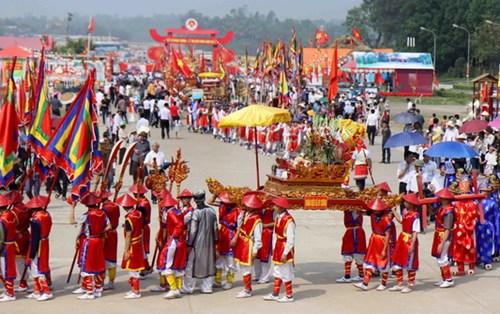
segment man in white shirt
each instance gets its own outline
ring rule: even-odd
[[[150,103],[154,102],[154,100],[147,98],[143,101],[144,114],[145,118],[149,120],[151,116],[151,110],[152,104]]]
[[[158,142],[154,142],[151,146],[152,150],[146,154],[144,161],[144,163],[147,167],[149,175],[150,174],[155,171],[154,160],[156,160],[156,167],[160,169],[162,169],[163,166],[165,162],[165,156],[163,152],[159,151],[159,147],[160,147]]]
[[[408,151],[405,155],[405,160],[401,162],[398,166],[397,171],[398,180],[399,184],[399,193],[406,193],[407,189],[407,185],[410,177],[410,172],[411,172],[415,169],[413,163],[413,162],[415,158],[413,153],[409,152]]]
[[[142,113],[140,113],[140,118],[136,124],[136,129],[139,134],[142,131],[146,131],[144,132],[149,133],[149,120],[144,117],[144,112]]]
[[[442,140],[443,142],[448,141],[455,141],[458,136],[459,136],[459,132],[457,128],[455,126],[452,120],[447,122],[447,127]]]
[[[424,151],[423,156],[423,169],[422,167],[423,179],[424,187],[428,187],[426,186],[431,182],[433,178],[437,173],[437,167],[436,163],[432,160],[430,156],[428,156]]]
[[[412,110],[413,108],[413,104],[409,98],[405,99],[407,100],[407,108],[408,110]]]
[[[419,175],[423,175],[422,170],[424,163],[422,160],[417,160],[413,162],[414,168],[414,170],[410,171],[408,174],[408,180],[406,190],[407,194],[415,193],[419,192],[417,180],[417,176]]]
[[[444,188],[445,179],[446,175],[446,168],[444,164],[445,163],[441,163],[439,168],[439,172],[433,177],[429,185],[428,186],[429,190],[434,193]]]
[[[97,111],[100,116],[101,113],[101,103],[104,98],[104,95],[101,88],[95,93],[95,98],[97,106]]]
[[[374,145],[374,141],[376,133],[378,122],[378,118],[375,112],[375,109],[371,109],[366,119],[367,133],[370,144],[370,145]]]
[[[161,133],[162,139],[165,139],[165,133],[168,139],[169,137],[170,126],[171,114],[168,103],[165,102],[163,106],[159,109],[160,123]]]

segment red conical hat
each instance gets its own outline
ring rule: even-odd
[[[169,194],[159,203],[160,207],[165,208],[176,206],[178,203],[179,202],[175,199]]]
[[[10,199],[11,204],[17,204],[22,202],[23,200],[23,195],[17,190],[12,190],[5,194],[5,196],[9,199]]]
[[[189,198],[193,197],[193,194],[187,189],[185,189],[181,191],[177,197],[178,198],[189,197]]]
[[[137,184],[135,184],[129,188],[129,191],[132,193],[137,194],[138,190]],[[142,185],[141,186],[140,193],[138,194],[143,194],[147,193],[148,190]]]
[[[160,199],[164,199],[168,195],[170,195],[170,191],[169,193],[168,189],[164,188],[160,193]],[[152,192],[154,196],[158,197],[158,193],[155,191]]]
[[[402,196],[404,197],[402,198],[409,203],[413,204],[414,205],[420,205],[420,201],[419,201],[417,196],[416,193],[413,193]]]
[[[279,198],[274,198],[272,201],[272,203],[282,208],[286,209],[290,209],[290,206],[288,200],[284,197],[277,197]]]
[[[232,204],[236,203],[234,201],[230,199],[229,194],[226,190],[218,195],[218,199],[219,198],[221,202],[228,204]]]
[[[117,199],[116,203],[121,206],[124,207],[132,207],[136,205],[137,204],[137,200],[133,197],[128,194],[124,194]]]
[[[262,208],[264,204],[263,203],[261,199],[255,194],[251,194],[244,196],[242,200],[242,203],[246,206],[253,209],[258,209]]]
[[[0,196],[0,207],[6,207],[10,205],[11,205],[11,202],[10,198],[3,194],[1,195]]]
[[[435,194],[438,198],[447,199],[453,199],[455,198],[453,193],[447,188],[444,188],[435,193]]]
[[[96,193],[92,192],[90,192],[86,194],[86,195],[82,197],[81,202],[84,205],[90,207],[90,206],[94,206],[100,203],[102,200]]]
[[[104,199],[109,198],[112,194],[111,192],[107,191],[102,191],[100,190],[96,192],[96,195],[101,198]]]
[[[392,193],[392,191],[387,182],[383,182],[377,185],[377,188],[378,186],[381,190],[386,191],[390,193]]]
[[[388,208],[384,201],[383,200],[379,198],[376,198],[366,206],[371,210],[378,211],[387,210]]]
[[[34,209],[37,208],[45,208],[47,205],[49,200],[48,197],[40,195],[29,200],[25,205],[26,208]]]

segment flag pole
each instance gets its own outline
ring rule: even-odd
[[[91,43],[90,44],[91,38],[91,32],[88,32],[87,47],[87,61],[88,61],[90,57],[90,53]]]

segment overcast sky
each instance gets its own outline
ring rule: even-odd
[[[184,13],[192,9],[211,16],[223,16],[232,9],[246,4],[251,12],[259,11],[263,14],[273,10],[280,19],[286,18],[307,19],[323,19],[327,20],[336,19],[343,20],[348,10],[363,1],[361,0],[241,0],[126,0],[116,1],[94,0],[2,0],[0,17],[10,17],[23,16],[27,14],[65,17],[66,12],[78,13],[82,15],[91,15],[103,13],[122,16],[151,15],[155,14]]]

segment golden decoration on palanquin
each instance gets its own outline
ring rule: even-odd
[[[233,200],[239,205],[241,205],[241,201],[245,193],[250,191],[252,190],[248,187],[243,187],[225,186],[217,180],[212,178],[207,178],[206,181],[208,189],[212,194],[217,196],[226,190],[229,194],[229,198]]]

